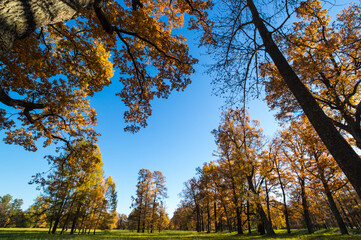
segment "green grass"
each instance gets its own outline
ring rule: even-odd
[[[154,240],[161,239],[159,240],[172,239],[204,239],[219,240],[238,239],[242,240],[253,239],[258,239],[262,240],[273,239],[293,240],[296,239],[309,240],[322,239],[326,240],[347,239],[361,239],[361,232],[352,231],[350,235],[342,236],[339,233],[336,229],[332,230],[321,230],[317,231],[313,234],[306,234],[306,230],[294,230],[291,235],[286,234],[286,230],[277,230],[277,235],[273,237],[263,236],[256,234],[250,234],[238,235],[235,233],[198,233],[194,231],[166,231],[159,233],[139,233],[123,230],[101,231],[97,231],[95,235],[91,234],[79,235],[69,235],[69,233],[65,233],[64,235],[47,235],[47,229],[17,228],[0,228],[0,239],[62,239],[106,239],[123,240],[130,239],[128,240],[141,239]]]

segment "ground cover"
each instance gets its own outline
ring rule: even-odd
[[[159,239],[163,240],[170,239],[209,239],[213,240],[230,239],[238,239],[242,240],[253,239],[260,239],[264,240],[271,239],[277,239],[290,240],[299,239],[306,240],[323,239],[327,240],[346,239],[361,239],[361,232],[351,231],[351,235],[341,236],[337,230],[320,230],[315,232],[315,234],[306,234],[306,230],[294,230],[291,235],[286,234],[286,232],[282,230],[276,231],[278,235],[273,237],[265,236],[261,236],[257,234],[250,234],[238,235],[235,233],[198,233],[194,231],[166,231],[159,233],[138,233],[126,230],[97,231],[95,235],[91,233],[82,235],[70,235],[68,232],[63,235],[55,234],[57,235],[47,235],[47,229],[17,228],[0,228],[0,239],[30,239],[34,240],[47,239],[110,239],[123,240],[144,239],[155,240]]]

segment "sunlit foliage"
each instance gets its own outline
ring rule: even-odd
[[[146,120],[151,114],[151,101],[155,98],[167,98],[172,91],[183,91],[191,81],[189,76],[194,72],[193,65],[198,61],[189,54],[186,39],[176,30],[185,27],[186,22],[189,29],[206,28],[210,26],[207,20],[207,9],[213,5],[210,1],[189,1],[185,0],[169,1],[127,1],[122,2],[114,1],[78,1],[74,1],[74,6],[81,6],[71,21],[63,22],[61,16],[48,16],[55,21],[38,29],[25,39],[17,40],[10,51],[0,55],[0,101],[3,105],[0,109],[0,129],[6,132],[6,143],[22,145],[27,150],[36,151],[36,140],[44,140],[44,147],[55,141],[64,141],[69,147],[82,137],[94,143],[98,135],[93,128],[97,121],[96,112],[90,105],[90,97],[101,90],[115,80],[120,80],[121,86],[117,94],[122,100],[127,109],[124,114],[125,121],[128,125],[125,130],[135,132],[147,125]],[[2,22],[14,16],[8,14],[1,12]],[[50,13],[51,7],[63,4],[61,0],[48,5]],[[33,15],[34,21],[38,19],[36,14],[41,14],[35,11],[23,14]],[[31,32],[38,26],[32,26],[30,22],[27,31]],[[14,21],[26,16],[18,16]],[[116,72],[117,79],[112,78]],[[42,14],[48,14],[45,10]],[[43,16],[44,21],[48,18]]]
[[[99,228],[106,229],[114,227],[116,219],[116,213],[117,195],[115,189],[115,185],[112,177],[104,178],[103,165],[100,152],[98,148],[86,142],[81,142],[74,146],[78,151],[66,151],[59,157],[48,156],[48,160],[51,165],[51,172],[46,176],[39,174],[35,176],[32,182],[39,184],[39,188],[43,190],[42,197],[46,204],[38,209],[39,212],[46,212],[47,216],[47,221],[49,229],[49,233],[55,234],[59,227],[62,233],[69,228],[72,235],[76,230],[84,232]],[[87,153],[79,153],[79,151],[85,151]]]

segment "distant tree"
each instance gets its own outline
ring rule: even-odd
[[[170,219],[171,229],[180,230],[191,230],[195,229],[195,221],[193,215],[194,217],[194,212],[192,208],[183,204],[177,208],[173,214],[173,216],[171,220]]]
[[[10,227],[8,226],[15,227],[25,227],[26,225],[26,221],[25,216],[21,208],[23,201],[22,199],[13,199],[13,197],[9,194],[3,196],[1,197],[0,195],[0,227],[3,228]]]
[[[164,225],[167,219],[166,214],[164,208],[163,201],[167,196],[167,189],[165,185],[166,180],[161,171],[154,171],[153,173],[148,169],[141,169],[138,174],[138,182],[136,186],[137,188],[135,197],[132,196],[132,203],[131,207],[134,208],[132,215],[133,220],[136,213],[137,215],[137,232],[143,232],[146,230],[152,232],[156,229],[163,229],[166,227]]]
[[[262,137],[263,139],[263,132],[258,121],[251,121],[250,117],[245,109],[238,109],[234,110],[230,108],[227,111],[223,112],[221,123],[217,131],[215,130],[217,141],[230,144],[230,153],[233,157],[232,158],[236,165],[239,165],[243,178],[248,184],[248,188],[251,195],[256,206],[257,212],[268,234],[273,235],[274,233],[272,226],[264,211],[261,201],[261,195],[259,189],[259,185],[264,179],[255,184],[254,180],[260,169],[260,165],[258,157],[263,146]]]
[[[310,216],[308,196],[307,186],[309,181],[307,169],[310,167],[308,160],[307,162],[306,147],[300,135],[298,134],[301,130],[298,122],[292,122],[291,126],[281,132],[282,146],[282,152],[284,155],[290,169],[289,174],[293,176],[293,182],[298,186],[297,191],[301,197],[304,221],[309,233],[313,233],[314,231]]]
[[[117,223],[117,227],[115,228],[119,229],[123,229],[121,230],[128,229],[128,218],[126,214],[122,214],[118,213]]]
[[[105,222],[110,223],[107,225],[113,225],[113,220],[115,216],[116,198],[115,185],[111,177],[105,178],[102,167],[103,165],[99,148],[87,142],[79,142],[78,145],[72,147],[72,150],[67,150],[58,157],[52,156],[48,156],[48,160],[51,164],[52,170],[48,176],[36,175],[31,183],[37,183],[43,189],[45,200],[49,206],[48,212],[49,226],[49,233],[54,234],[61,225],[61,233],[70,228],[70,234],[74,233],[76,229],[89,233],[91,229],[96,229],[102,222],[102,227],[106,226]]]
[[[166,214],[166,210],[163,204],[162,203],[159,207],[158,213],[159,219],[157,226],[159,232],[160,232],[165,229],[169,229],[170,227],[170,220],[167,213]]]
[[[163,199],[167,197],[167,189],[165,185],[166,181],[166,180],[161,171],[154,171],[152,175],[153,179],[152,184],[153,185],[152,192],[152,214],[151,218],[150,229],[151,233],[152,233],[154,229],[158,224],[158,229],[164,228],[165,214],[165,212],[163,206]]]
[[[184,183],[184,189],[183,189],[181,194],[182,198],[182,205],[187,206],[191,208],[195,214],[195,229],[198,233],[202,231],[202,203],[201,205],[202,198],[199,180],[195,176]]]
[[[284,158],[285,157],[281,152],[281,143],[279,138],[275,137],[269,145],[269,150],[267,156],[266,154],[266,159],[271,162],[274,169],[274,173],[277,179],[279,187],[280,188],[283,202],[283,212],[285,220],[288,235],[289,234],[291,233],[291,229],[289,217],[289,211],[287,203],[287,186],[290,181],[290,178],[288,172],[287,167],[285,167],[286,161]]]
[[[230,194],[229,197],[235,210],[236,216],[237,231],[239,235],[243,233],[242,211],[243,201],[245,198],[245,179],[242,173],[242,168],[240,164],[237,164],[237,160],[233,152],[233,147],[231,141],[226,141],[222,137],[222,133],[227,132],[227,127],[223,125],[212,131],[215,138],[216,143],[218,147],[217,153],[219,158],[218,163],[220,167],[219,171],[222,176],[225,180],[222,191],[226,194]],[[228,228],[231,229],[230,227],[229,216],[227,216]],[[226,116],[222,116],[225,118],[221,121],[227,122]],[[225,213],[227,213],[226,207],[223,201],[223,205],[225,209]]]
[[[149,208],[151,200],[150,196],[151,192],[152,178],[152,174],[150,170],[148,169],[141,169],[138,174],[138,182],[136,186],[136,195],[134,198],[132,195],[132,203],[131,207],[136,209],[136,213],[138,214],[137,219],[137,232],[144,232],[146,223],[148,218],[149,218]]]
[[[46,227],[48,223],[49,209],[49,201],[44,195],[40,195],[35,199],[33,204],[31,205],[27,211],[28,219],[29,217],[30,226],[36,228],[44,228]]]

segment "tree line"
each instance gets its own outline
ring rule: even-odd
[[[115,190],[115,184],[111,176],[107,177],[104,176],[103,164],[99,148],[86,141],[82,141],[70,149],[63,149],[62,153],[58,156],[47,156],[48,163],[50,164],[50,169],[47,173],[37,174],[34,176],[30,184],[36,184],[41,193],[27,211],[24,214],[20,208],[22,200],[15,199],[11,203],[11,197],[4,196],[0,206],[2,210],[1,217],[3,223],[2,227],[13,226],[18,227],[22,226],[41,227],[47,227],[49,234],[54,234],[58,232],[62,234],[67,231],[71,234],[90,233],[92,229],[94,234],[96,229],[112,229],[117,219],[116,207],[117,203],[117,194]],[[22,224],[19,225],[16,216],[23,216],[22,220]]]
[[[361,221],[360,200],[357,194],[313,129],[307,118],[303,117],[297,121],[293,121],[277,133],[273,139],[266,141],[258,121],[252,121],[245,109],[230,109],[224,112],[219,127],[212,132],[215,138],[218,148],[215,154],[218,160],[207,163],[197,169],[197,176],[190,179],[185,183],[180,206],[175,212],[171,222],[177,229],[204,231],[237,231],[240,235],[247,229],[250,234],[255,227],[262,234],[274,235],[274,229],[286,228],[289,234],[292,228],[307,228],[309,233],[313,233],[316,229],[338,227],[342,234],[348,234],[348,228],[360,228]]]
[[[71,234],[87,234],[91,233],[95,234],[96,230],[119,229],[137,230],[137,232],[146,232],[162,231],[171,227],[164,201],[167,195],[166,179],[160,170],[152,172],[148,169],[141,169],[138,174],[138,182],[136,186],[136,194],[132,199],[132,212],[128,215],[116,213],[117,195],[112,177],[104,178],[103,165],[99,149],[86,142],[80,142],[74,149],[82,150],[87,149],[88,154],[66,151],[60,157],[48,156],[48,161],[52,163],[51,172],[46,176],[38,173],[30,183],[38,184],[38,188],[42,190],[42,194],[36,198],[33,204],[25,212],[21,208],[23,199],[14,199],[9,194],[0,198],[0,227],[23,227],[48,228],[48,234],[58,233],[63,234],[67,232]],[[88,155],[86,159],[78,157]]]

